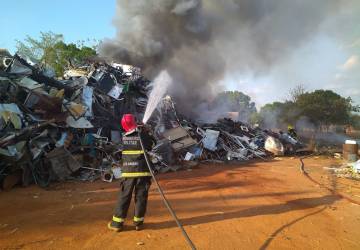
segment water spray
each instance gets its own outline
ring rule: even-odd
[[[172,83],[172,79],[168,73],[167,71],[161,71],[158,76],[154,79],[153,84],[153,89],[151,90],[147,106],[144,115],[143,120],[143,124],[146,124],[149,119],[159,103],[164,95],[166,94],[168,88],[171,84]]]
[[[163,71],[153,80],[153,88],[150,94],[148,102],[145,113],[143,119],[143,124],[146,124],[149,119],[163,97],[166,93],[168,88],[172,83],[172,79],[167,71]],[[167,199],[153,172],[142,141],[141,136],[140,135],[140,140],[141,146],[144,152],[144,156],[146,161],[147,166],[154,182],[161,197],[165,205],[181,231],[191,249],[196,250],[196,248],[178,219],[175,213]]]

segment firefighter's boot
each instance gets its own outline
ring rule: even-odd
[[[112,221],[108,223],[108,228],[113,231],[119,232],[123,230],[123,226],[124,220],[123,218],[118,218],[120,217],[113,216],[113,217]]]
[[[136,231],[140,231],[144,229],[144,223],[142,222],[134,222],[135,228]]]

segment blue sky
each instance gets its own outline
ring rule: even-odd
[[[41,31],[51,31],[59,34],[63,34],[66,42],[75,42],[80,40],[93,39],[102,39],[106,37],[114,37],[115,33],[115,29],[111,23],[115,13],[115,0],[22,0],[9,0],[7,1],[1,1],[1,8],[0,21],[1,25],[0,48],[7,48],[11,53],[15,52],[16,39],[23,40],[28,35],[32,37],[38,37]]]

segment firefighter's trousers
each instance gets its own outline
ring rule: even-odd
[[[114,221],[122,223],[125,219],[129,208],[133,192],[134,194],[135,205],[134,222],[135,224],[139,224],[143,223],[146,210],[148,197],[148,193],[151,183],[151,177],[122,178],[120,182],[120,191],[118,201],[113,218]]]

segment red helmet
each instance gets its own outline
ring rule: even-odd
[[[134,115],[130,114],[124,114],[121,121],[121,124],[123,128],[126,132],[128,132],[137,128],[136,120],[135,119]]]

